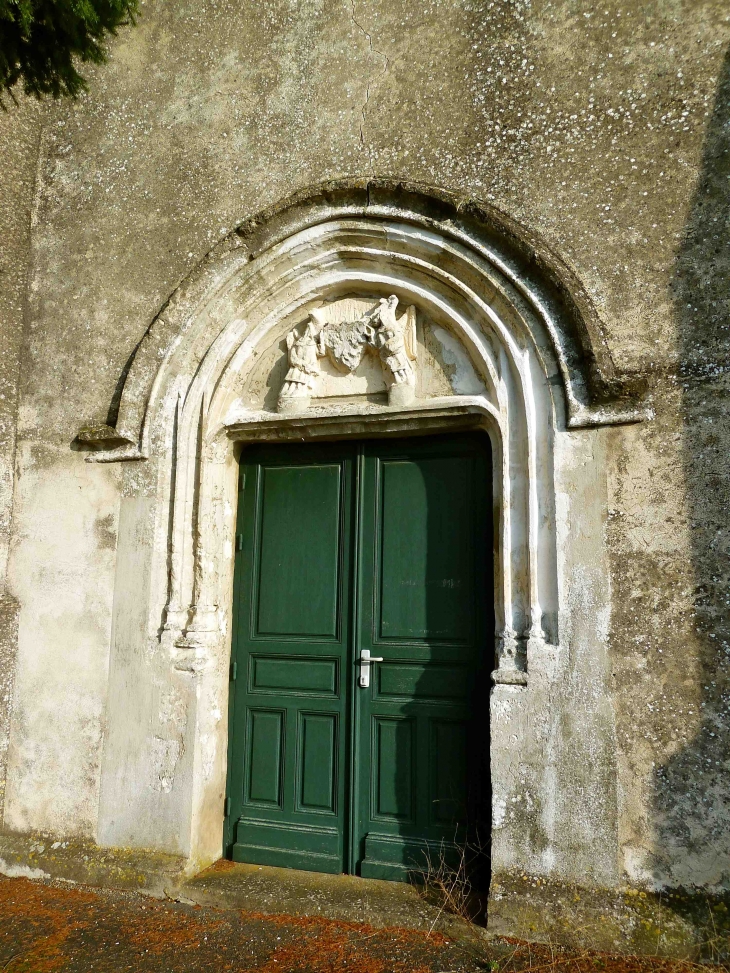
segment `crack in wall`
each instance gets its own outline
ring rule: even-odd
[[[370,96],[371,88],[385,76],[389,69],[390,65],[390,59],[387,54],[374,47],[371,33],[367,31],[357,19],[356,10],[356,4],[355,0],[351,0],[352,12],[352,22],[367,39],[369,45],[370,55],[374,54],[384,59],[384,65],[382,70],[378,76],[368,80],[366,88],[366,95],[365,100],[360,110],[362,119],[360,125],[360,142],[364,147],[364,129],[366,122],[366,114]]]

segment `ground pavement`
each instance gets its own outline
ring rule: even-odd
[[[487,940],[477,932],[471,941],[462,935],[457,942],[437,930],[396,927],[380,929],[368,924],[324,918],[223,909],[150,898],[139,893],[94,889],[67,884],[0,877],[0,971],[11,973],[49,973],[53,971],[115,973],[172,973],[178,971],[229,973],[413,973],[475,973],[479,971],[581,973],[690,973],[708,968],[688,963],[585,952],[567,952],[548,945],[537,946],[503,939]]]

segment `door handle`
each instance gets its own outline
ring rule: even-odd
[[[384,661],[383,657],[374,657],[370,655],[370,650],[365,648],[360,651],[359,669],[360,667],[359,678],[359,686],[366,689],[370,684],[370,670],[371,664]]]

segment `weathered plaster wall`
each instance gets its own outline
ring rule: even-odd
[[[673,303],[666,319],[675,328],[672,355],[649,363],[655,378],[656,421],[615,435],[615,466],[611,481],[609,537],[615,558],[614,646],[622,798],[621,838],[627,875],[638,882],[727,887],[730,883],[730,778],[730,603],[728,599],[729,507],[727,430],[730,312],[728,235],[730,162],[730,56],[720,66],[713,109],[707,120],[703,150],[695,165],[696,178],[686,205],[686,224],[676,238],[674,263],[668,268],[667,298]]]
[[[7,774],[4,825],[14,831],[40,830],[86,836],[94,833],[98,802],[98,777],[106,695],[117,524],[119,470],[112,468],[95,475],[65,445],[48,446],[29,439],[25,406],[19,418],[13,542],[8,572],[8,586],[19,600],[18,645]]]
[[[590,703],[595,674],[585,670],[581,687],[566,687],[566,711],[584,711],[605,728],[602,761],[613,745],[612,722],[617,722],[618,788],[600,799],[616,802],[617,828],[596,853],[602,862],[621,844],[616,869],[634,881],[727,884],[730,865],[727,663],[727,453],[720,421],[727,388],[727,173],[727,66],[730,20],[722,0],[641,3],[511,2],[281,2],[144,4],[139,26],[116,39],[110,64],[91,73],[91,95],[51,109],[45,128],[23,378],[12,595],[22,602],[19,675],[24,695],[13,726],[15,794],[7,823],[91,834],[95,826],[105,706],[105,669],[110,640],[118,477],[131,475],[83,465],[83,454],[68,450],[81,421],[105,422],[125,363],[162,302],[227,229],[300,187],[343,176],[389,175],[436,185],[492,202],[539,234],[576,272],[598,308],[617,365],[652,379],[655,422],[599,436],[611,474],[606,504],[612,610],[602,661],[611,663],[613,714]],[[69,721],[62,702],[78,691],[89,722]],[[590,783],[592,754],[583,754],[577,787]],[[31,535],[38,561],[21,550]]]
[[[6,113],[0,110],[0,157],[3,161],[3,177],[0,181],[0,226],[2,230],[2,249],[0,253],[0,819],[4,802],[5,768],[8,743],[17,638],[17,604],[6,588],[6,574],[12,515],[19,369],[30,256],[31,215],[40,138],[40,111],[35,104],[21,98],[21,105]]]
[[[568,881],[597,886],[613,886],[619,881],[616,776],[616,746],[608,639],[610,572],[603,536],[607,501],[604,467],[607,457],[607,432],[604,428],[557,434],[556,467],[557,538],[561,607],[559,648],[535,655],[528,652],[528,687],[495,686],[491,703],[494,748],[492,771],[494,806],[492,862],[498,890],[501,876],[516,870],[534,875],[559,875]]]

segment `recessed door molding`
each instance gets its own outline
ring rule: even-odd
[[[426,434],[447,429],[483,428],[491,439],[493,462],[495,621],[495,685],[513,693],[524,692],[534,671],[544,680],[557,679],[565,633],[570,631],[573,608],[563,599],[560,540],[567,529],[556,481],[570,465],[576,431],[646,418],[639,391],[617,375],[601,334],[600,323],[573,274],[538,239],[488,207],[469,207],[447,196],[399,186],[344,184],[285,204],[235,230],[171,295],[135,352],[122,382],[115,425],[82,427],[78,437],[91,462],[136,462],[152,505],[150,528],[154,553],[149,574],[148,650],[167,659],[172,677],[191,680],[184,748],[189,809],[183,845],[198,860],[214,857],[220,848],[225,767],[233,555],[237,541],[235,515],[240,453],[247,443]],[[366,356],[384,375],[385,393],[363,378],[363,392],[350,385],[344,395],[318,379],[317,394],[301,412],[276,411],[291,360],[286,339],[336,304],[350,301],[371,307],[394,298],[395,318],[416,333],[417,352],[409,351],[412,375],[405,368],[407,395],[393,393],[396,355],[387,351],[388,335],[366,337]],[[492,749],[512,746],[508,731],[492,735]],[[336,326],[360,320],[337,312]],[[323,354],[319,360],[325,370],[338,365]],[[503,715],[514,704],[507,695]]]

